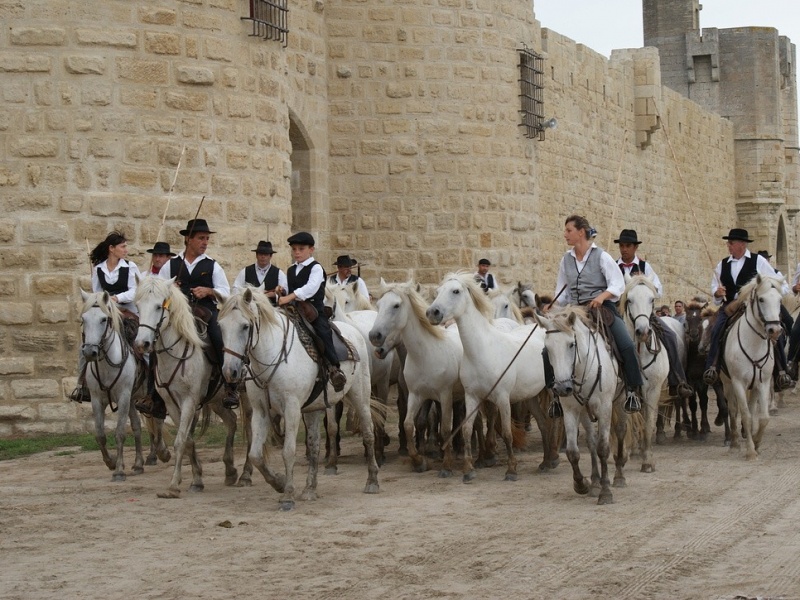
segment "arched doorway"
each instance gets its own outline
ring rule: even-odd
[[[789,277],[793,276],[793,266],[789,264],[789,258],[788,254],[786,233],[783,216],[782,214],[779,218],[777,232],[775,258],[774,264],[776,268]]]
[[[292,149],[290,157],[291,165],[291,204],[292,214],[291,231],[310,231],[314,229],[314,225],[312,221],[312,145],[305,129],[295,113],[289,109],[289,136]]]

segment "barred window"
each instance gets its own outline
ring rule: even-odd
[[[288,42],[288,0],[249,0],[249,17],[242,17],[242,20],[252,21],[253,32],[249,35],[261,37],[266,40],[279,40],[285,48]]]
[[[543,90],[544,92],[544,58],[529,48],[524,48],[519,50],[520,95],[521,105],[520,113],[521,117],[520,127],[524,128],[524,136],[531,139],[537,138],[541,141],[545,139]]]

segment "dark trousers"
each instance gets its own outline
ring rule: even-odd
[[[318,311],[319,316],[312,323],[313,326],[318,336],[322,339],[325,349],[325,357],[330,364],[336,367],[339,367],[339,360],[333,345],[332,331],[328,318],[324,316],[323,311]]]
[[[678,353],[677,340],[677,336],[673,330],[662,321],[656,326],[660,326],[663,331],[662,342],[669,359],[670,369],[668,375],[668,386],[677,386],[679,383],[687,381],[685,372]],[[660,319],[652,314],[651,319]]]
[[[614,339],[622,358],[622,369],[626,386],[629,390],[643,386],[643,380],[634,344],[621,317],[618,313],[615,304],[610,301],[605,301],[602,306],[610,309],[613,313],[615,317],[613,322],[609,329]]]
[[[221,330],[218,321],[218,309],[211,309],[211,315],[212,315],[207,324],[207,333],[209,341],[213,349],[214,356],[221,369],[223,362],[223,349],[224,345]]]
[[[724,303],[717,313],[717,317],[711,333],[711,339],[705,365],[706,369],[717,365],[717,358],[719,350],[721,336],[727,322],[728,316],[724,309],[726,305]]]
[[[789,338],[788,360],[798,360],[798,349],[800,346],[800,317],[793,324]]]

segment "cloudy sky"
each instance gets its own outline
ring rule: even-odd
[[[642,47],[643,42],[642,19],[642,0],[533,0],[535,15],[541,24],[591,48],[608,57],[614,48]],[[800,44],[800,0],[701,0],[700,27],[726,28],[748,26],[769,26],[777,28],[780,34],[788,36],[795,45]]]

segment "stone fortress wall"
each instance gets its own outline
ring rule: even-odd
[[[255,242],[269,237],[278,249],[274,263],[288,267],[289,253],[282,243],[292,229],[308,229],[319,239],[317,257],[326,266],[344,252],[359,258],[367,284],[413,278],[431,287],[448,272],[473,266],[486,255],[501,283],[532,282],[539,291],[551,293],[563,245],[563,219],[572,212],[586,214],[600,231],[598,242],[607,248],[622,227],[634,227],[644,241],[641,252],[659,272],[671,301],[707,289],[711,264],[725,253],[719,236],[738,223],[734,124],[662,84],[662,66],[655,48],[615,51],[610,60],[540,25],[527,1],[442,0],[289,2],[289,47],[249,36],[246,0],[104,0],[88,4],[79,0],[4,0],[0,15],[9,26],[0,31],[0,184],[4,213],[0,220],[0,283],[5,307],[0,316],[0,436],[40,431],[88,430],[90,408],[65,402],[65,394],[74,386],[78,333],[79,286],[88,289],[87,238],[93,245],[114,227],[128,234],[133,258],[141,268],[167,214],[161,238],[180,248],[178,233],[205,195],[202,213],[217,231],[209,253],[221,262],[230,280],[251,258]],[[545,112],[560,122],[541,142],[524,138],[519,126],[518,50],[525,46],[545,55]],[[795,256],[794,239],[787,236],[787,256]]]

